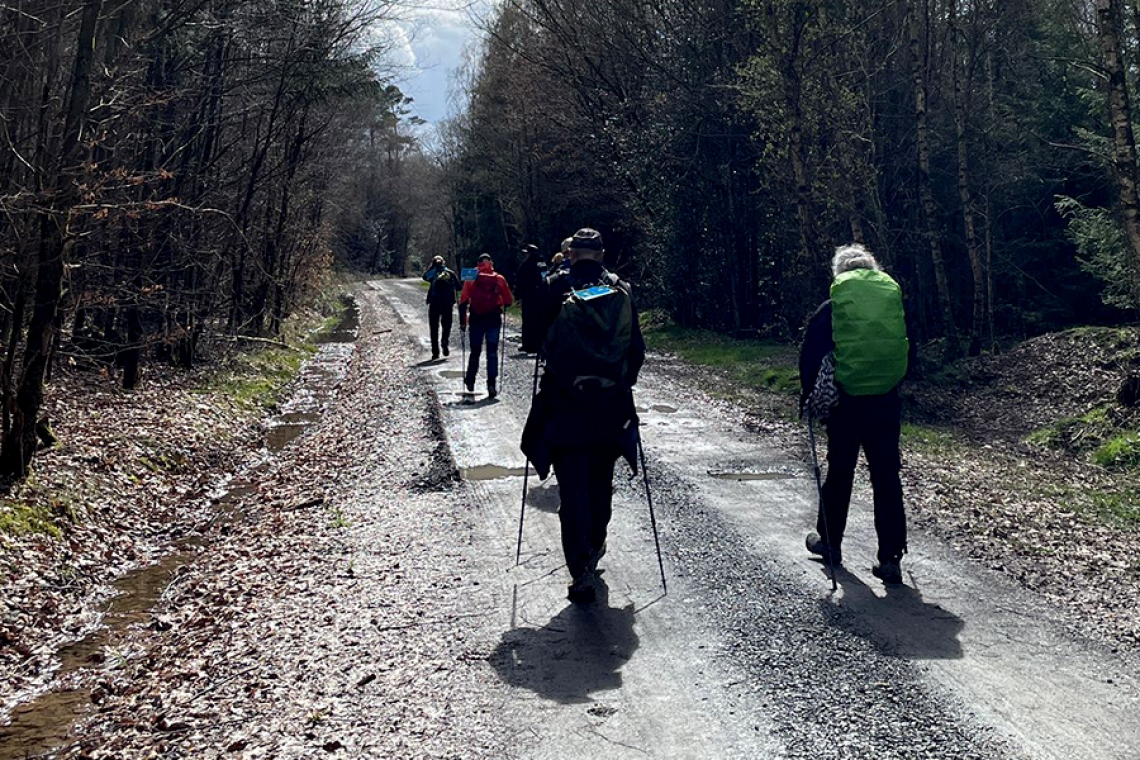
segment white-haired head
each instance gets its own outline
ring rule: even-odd
[[[867,269],[879,271],[881,267],[875,258],[862,244],[854,243],[837,247],[832,260],[833,278],[843,273],[857,269]]]

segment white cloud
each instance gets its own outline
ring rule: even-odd
[[[392,53],[389,60],[397,69],[395,80],[406,95],[413,98],[412,111],[432,124],[448,116],[448,90],[455,71],[461,65],[463,49],[479,36],[476,20],[486,16],[495,0],[475,0],[469,3],[458,0],[440,0],[439,4],[404,10],[401,20],[387,22],[379,36],[392,44]]]

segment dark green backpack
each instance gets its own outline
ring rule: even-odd
[[[601,284],[571,291],[565,296],[558,315],[547,333],[544,349],[547,360],[547,368],[563,386],[581,397],[602,396],[628,387],[628,356],[633,333],[633,311],[630,295],[619,285],[616,277],[609,275]]]
[[[900,288],[890,276],[880,271],[865,269],[857,269],[840,274],[831,285],[832,330],[835,347],[835,380],[842,390],[853,396],[880,395],[892,390],[906,375],[909,349]]]

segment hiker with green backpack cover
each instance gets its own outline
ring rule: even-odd
[[[592,603],[596,597],[597,565],[605,551],[608,526],[611,516],[614,468],[618,457],[624,457],[637,472],[638,430],[632,390],[646,354],[629,285],[602,267],[604,253],[601,234],[585,227],[574,234],[569,250],[572,263],[568,270],[560,270],[547,277],[539,296],[545,336],[542,353],[546,363],[523,433],[521,448],[543,480],[553,467],[559,486],[562,547],[571,577],[567,598],[576,603]]]
[[[861,447],[866,458],[873,488],[874,522],[878,540],[877,560],[871,572],[888,585],[902,583],[901,560],[907,549],[906,522],[900,477],[901,400],[898,388],[907,371],[909,349],[901,291],[897,283],[883,271],[871,253],[859,243],[838,247],[833,258],[830,298],[820,306],[810,320],[804,336],[799,363],[802,388],[801,411],[810,424],[820,419],[827,429],[827,475],[821,487],[816,530],[806,538],[807,551],[825,558],[832,567],[842,563],[841,549],[847,521],[854,474]]]

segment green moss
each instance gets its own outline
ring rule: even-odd
[[[1034,431],[1027,436],[1027,443],[1079,453],[1094,449],[1118,432],[1117,423],[1113,418],[1113,406],[1107,405],[1094,409],[1082,416],[1062,418],[1051,425]]]
[[[182,453],[157,450],[151,454],[140,456],[138,461],[144,467],[154,473],[159,474],[166,472],[180,472],[184,470],[186,465],[186,458]]]
[[[243,406],[268,409],[276,405],[285,387],[296,375],[305,359],[316,350],[311,345],[288,349],[270,348],[244,354],[239,357],[231,371],[216,378],[207,389],[225,395]]]
[[[43,534],[58,538],[62,533],[53,518],[53,510],[50,505],[30,504],[18,501],[0,500],[0,534],[15,536],[23,536],[37,534]]]
[[[1140,495],[1134,489],[1127,489],[1117,492],[1092,492],[1090,497],[1093,510],[1100,519],[1111,524],[1133,527],[1140,525]]]
[[[1110,438],[1094,450],[1092,457],[1095,462],[1101,466],[1117,468],[1133,468],[1140,465],[1140,433],[1133,431],[1126,431]]]

